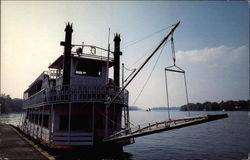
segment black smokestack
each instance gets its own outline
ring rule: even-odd
[[[72,36],[73,29],[72,28],[72,24],[68,23],[67,25],[66,23],[65,33],[66,31],[65,38],[65,42],[61,42],[61,45],[65,46],[64,47],[64,57],[63,74],[63,85],[69,85],[70,83],[70,79],[71,63],[71,50],[72,44],[71,46]]]
[[[120,52],[120,43],[121,39],[120,38],[120,33],[119,36],[116,32],[114,39],[114,81],[115,85],[119,87],[120,85],[120,55],[122,55],[122,52]]]

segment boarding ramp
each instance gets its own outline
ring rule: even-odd
[[[190,126],[197,124],[204,123],[220,119],[226,118],[229,116],[226,114],[218,114],[216,115],[204,115],[186,118],[176,119],[159,122],[158,122],[151,124],[149,123],[146,127],[140,128],[142,127],[138,126],[137,130],[132,131],[130,130],[125,130],[122,132],[117,133],[108,137],[104,139],[103,140],[104,143],[115,142],[131,138],[139,137],[152,134],[171,130],[185,127]]]

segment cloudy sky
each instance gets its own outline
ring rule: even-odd
[[[114,1],[102,2],[88,2],[82,1],[74,2],[56,1],[32,2],[2,1],[1,6],[1,93],[6,93],[14,97],[22,97],[23,92],[42,71],[47,70],[49,63],[62,54],[63,49],[59,44],[64,38],[65,22],[73,22],[73,43],[81,44],[82,40],[86,44],[93,44],[107,48],[107,42],[108,28],[111,27],[111,33],[121,33],[121,47],[123,52],[122,61],[129,68],[136,68],[143,62],[150,51],[170,30],[165,30],[156,34],[150,34],[181,21],[181,23],[174,33],[174,38],[177,61],[177,65],[186,71],[187,83],[190,102],[197,102],[248,99],[249,77],[249,66],[249,16],[247,2],[183,2],[166,2],[162,1],[156,2],[118,2]],[[169,43],[167,43],[145,88],[136,101],[135,101],[154,65],[160,52],[156,54],[150,62],[128,88],[130,92],[130,105],[136,105],[143,108],[159,106],[166,106],[166,97],[164,73],[164,67],[172,65],[171,48]],[[169,93],[171,106],[177,106],[185,104],[185,95],[183,75],[169,73]],[[137,43],[129,43],[144,39]],[[152,35],[147,38],[142,38],[148,35]]]

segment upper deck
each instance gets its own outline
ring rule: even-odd
[[[55,61],[50,64],[48,72],[43,72],[29,87],[24,93],[24,102],[23,104],[24,108],[29,108],[42,105],[66,103],[97,102],[104,102],[109,101],[121,90],[120,88],[120,56],[122,53],[120,50],[120,35],[116,34],[114,38],[114,51],[109,50],[93,45],[79,45],[71,43],[73,30],[72,25],[68,24],[65,29],[66,34],[65,37],[65,41],[61,42],[61,46],[64,46],[64,53],[58,57]],[[126,90],[116,99],[115,103],[128,105],[128,91]],[[109,71],[112,66],[114,70],[113,79],[109,78]],[[77,47],[75,51],[71,49]]]
[[[119,92],[120,88],[114,86],[110,86],[107,91],[106,87],[93,87],[95,88],[78,85],[61,85],[57,86],[48,88],[45,88],[35,94],[31,96],[26,99],[24,99],[23,104],[24,109],[29,108],[38,107],[44,105],[54,104],[67,103],[73,103],[94,102],[100,102],[104,103],[107,99],[111,99]],[[128,99],[129,93],[127,90],[123,90],[125,91],[115,100],[115,103],[124,104],[124,105],[128,105]]]

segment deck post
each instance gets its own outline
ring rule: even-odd
[[[25,130],[27,134],[29,127],[29,119],[30,113],[28,112],[30,112],[28,108],[27,111],[27,122]]]
[[[32,135],[34,138],[35,134],[34,131],[35,133],[35,108],[32,109],[34,110],[33,113],[34,111],[32,118],[33,119],[32,126]]]
[[[108,105],[106,105],[105,108],[105,137],[108,137]]]
[[[18,126],[20,127],[21,125],[23,114],[24,113],[21,113]],[[1,103],[0,105],[0,114],[1,112]]]
[[[127,110],[127,129],[130,129],[130,123],[129,112],[129,108],[128,104],[126,108]]]
[[[54,109],[54,105],[52,105],[52,127],[51,132],[54,133],[54,125],[55,119],[54,112],[55,114]]]
[[[52,117],[53,103],[50,107],[49,121],[50,122],[49,127],[49,146],[51,144],[52,138]]]
[[[42,108],[42,113],[41,126],[41,140],[42,138],[43,133],[43,129],[44,115],[44,104]]]
[[[25,130],[26,132],[27,126],[26,127],[27,124],[27,118],[28,114],[26,113],[28,112],[27,110],[24,114],[23,121],[23,126],[22,124],[23,128],[22,126],[24,132]],[[25,128],[24,129],[24,127],[25,127]]]
[[[37,123],[38,127],[40,127],[41,130],[40,122],[41,124],[41,117],[40,119],[41,115],[41,107],[39,107],[38,121],[38,125]],[[39,130],[37,130],[37,137],[41,138],[39,135]]]
[[[27,134],[30,128],[30,109],[28,108],[27,122],[26,132]]]
[[[70,125],[71,121],[71,103],[69,103],[69,113],[68,126],[68,144],[70,144],[70,139],[71,127],[71,123]]]
[[[29,134],[31,137],[32,133],[31,135],[32,127],[32,123],[31,125],[32,117],[32,109],[30,107],[30,114],[29,125],[30,123],[29,130]]]
[[[92,137],[92,141],[94,141],[93,137],[94,138],[95,127],[94,129],[95,123],[95,111],[94,113],[95,109],[95,105],[93,101],[92,112],[92,132],[93,136]]]
[[[115,128],[116,123],[115,125],[116,122],[115,119],[116,114],[115,113],[115,104],[114,102],[113,115],[113,126],[112,124],[113,128],[114,131]]]
[[[23,126],[24,127],[25,113],[23,111],[22,116],[22,118],[20,127],[23,131],[24,130]]]
[[[22,112],[20,118],[19,122],[19,126],[22,130],[23,119],[24,115],[23,117],[24,114]],[[0,106],[1,106],[1,105],[0,104]],[[0,113],[1,113],[1,112],[0,111]]]

